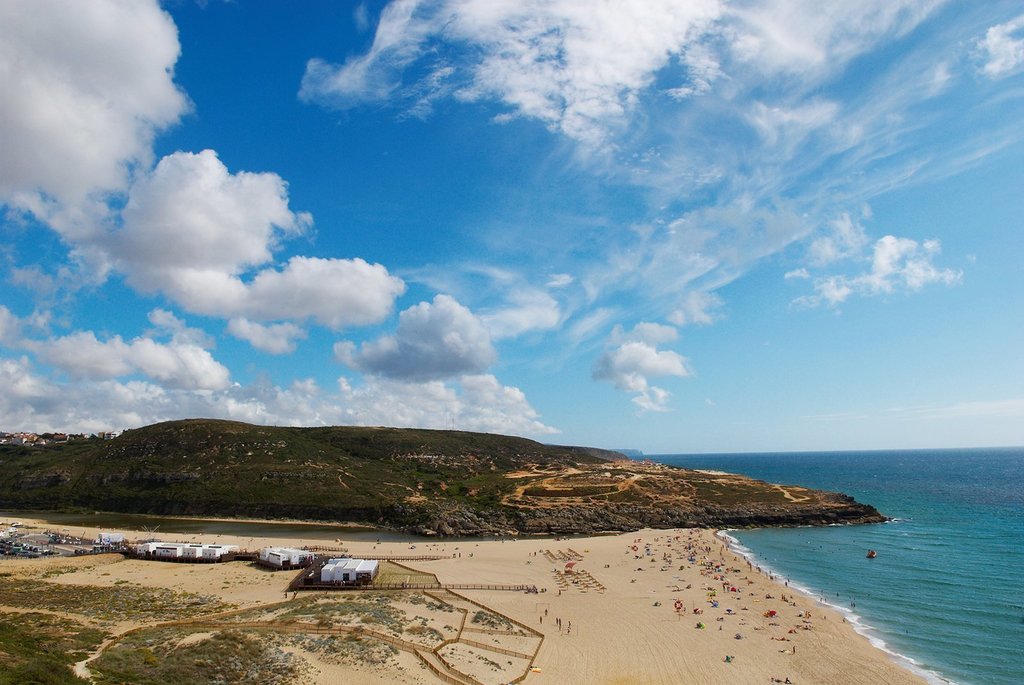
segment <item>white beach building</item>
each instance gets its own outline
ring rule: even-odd
[[[261,549],[259,555],[260,562],[271,567],[282,569],[289,568],[298,568],[308,565],[312,560],[315,554],[311,551],[293,548],[275,547],[267,547]]]
[[[201,544],[195,543],[179,543],[151,541],[137,544],[135,548],[136,554],[147,558],[168,559],[189,559],[211,561],[219,561],[223,555],[239,550],[238,546],[232,545]]]
[[[183,556],[183,551],[186,545],[183,545],[171,543],[162,543],[156,545],[153,550],[153,556],[159,558],[179,558]]]
[[[194,559],[203,558],[203,550],[204,546],[201,544],[189,544],[182,547],[181,555],[183,558]]]
[[[375,560],[370,560],[350,558],[329,559],[321,570],[321,582],[328,582],[348,584],[362,584],[372,582],[377,576],[379,572],[379,562]]]
[[[235,545],[206,544],[202,546],[201,558],[208,560],[219,560],[223,555],[238,551],[239,547]]]

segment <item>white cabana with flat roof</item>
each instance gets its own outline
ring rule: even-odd
[[[194,559],[202,558],[203,554],[203,544],[189,544],[183,546],[182,549],[181,556],[185,558]]]
[[[360,583],[369,583],[379,574],[379,562],[375,560],[370,560],[350,558],[329,559],[321,570],[321,582]]]
[[[161,542],[153,541],[138,544],[135,548],[137,555],[156,558],[180,558],[213,561],[219,560],[223,555],[239,550],[238,546],[209,544]]]
[[[314,555],[312,551],[293,548],[275,547],[261,548],[259,557],[261,562],[267,565],[278,568],[300,567],[308,564],[313,559]]]
[[[179,558],[183,556],[183,545],[171,543],[164,544],[162,543],[156,545],[153,549],[153,556],[160,558]]]
[[[233,545],[224,545],[210,544],[208,545],[203,545],[201,556],[203,559],[212,560],[219,559],[224,555],[237,551],[240,547]]]

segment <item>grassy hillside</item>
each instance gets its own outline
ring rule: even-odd
[[[455,431],[356,427],[280,428],[211,420],[172,421],[129,431],[113,441],[92,440],[41,448],[0,448],[0,507],[14,509],[82,509],[120,512],[353,521],[447,534],[476,534],[510,532],[583,532],[633,529],[644,526],[793,524],[880,520],[878,512],[835,493],[787,489],[741,477],[720,478],[694,471],[608,459],[622,455],[588,448],[549,446],[522,438]]]
[[[468,432],[356,427],[282,428],[212,420],[187,420],[162,423],[130,431],[111,441],[94,440],[41,448],[10,448],[0,451],[0,504],[12,508],[84,508],[113,511],[176,514],[232,514],[240,516],[284,516],[317,519],[353,519],[374,521],[391,512],[394,503],[421,498],[462,499],[482,505],[494,504],[512,486],[502,474],[529,463],[570,464],[601,461],[588,450],[548,446],[526,439]]]

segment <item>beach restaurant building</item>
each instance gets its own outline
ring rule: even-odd
[[[278,569],[299,568],[307,566],[312,562],[315,554],[311,551],[293,548],[275,547],[268,547],[260,549],[259,559],[262,564]]]
[[[370,560],[350,558],[338,558],[329,560],[321,569],[321,582],[328,583],[335,583],[355,585],[369,584],[376,578],[379,572],[379,562],[375,560]]]
[[[152,541],[137,544],[135,548],[136,554],[145,558],[160,559],[176,559],[214,561],[219,561],[223,555],[237,551],[239,546],[229,545],[186,543],[173,543]]]

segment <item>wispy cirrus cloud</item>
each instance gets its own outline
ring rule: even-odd
[[[653,83],[655,73],[684,51],[685,46],[701,35],[721,13],[718,0],[699,0],[687,3],[659,0],[642,3],[581,3],[568,0],[517,2],[506,0],[454,0],[438,2],[410,1],[393,2],[382,12],[370,51],[338,65],[314,57],[308,64],[300,93],[305,99],[343,108],[417,92],[421,100],[424,84],[434,81],[434,89],[463,101],[498,100],[508,108],[506,116],[519,116],[535,119],[585,145],[599,145],[607,141],[609,128],[624,124],[625,115],[634,108],[639,92]],[[438,40],[463,49],[461,56],[472,60],[442,66],[445,78],[439,79],[436,64],[427,66],[425,80],[411,88],[403,71],[431,54],[430,45]]]

